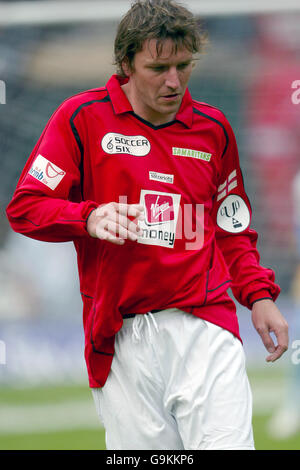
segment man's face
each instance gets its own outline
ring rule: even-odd
[[[174,52],[174,44],[172,40],[168,39],[164,41],[161,53],[158,57],[156,47],[156,39],[146,40],[141,51],[135,54],[131,68],[124,62],[123,67],[125,72],[129,77],[129,82],[124,86],[124,90],[136,114],[156,125],[162,124],[168,122],[174,118],[181,104],[182,99],[186,90],[193,66],[193,60],[192,53],[185,48],[178,48],[177,53]]]

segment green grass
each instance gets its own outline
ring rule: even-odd
[[[80,430],[33,434],[0,435],[0,450],[105,450],[105,439],[104,430],[93,430],[89,429],[85,430]],[[269,416],[254,416],[253,422],[256,450],[299,450],[300,446],[300,434],[285,440],[277,441],[270,438],[265,430]]]
[[[0,450],[105,450],[105,437],[104,430],[93,430],[89,429],[85,430],[79,429],[81,430],[67,431],[60,431],[48,433],[26,434],[18,434],[2,436],[0,434]]]
[[[0,433],[0,450],[105,450],[105,432],[96,421],[96,409],[94,417],[94,406],[90,390],[86,384],[82,386],[51,386],[34,388],[16,389],[1,387],[0,392],[0,425],[1,423],[1,408],[5,410],[5,405],[16,407],[18,406],[31,407],[35,405],[58,405],[62,403],[81,403],[90,404],[91,420],[95,418],[89,429],[89,414],[86,427],[77,429],[75,424],[73,429],[67,430],[63,429],[44,432],[20,433]],[[271,415],[270,410],[262,408],[259,413],[253,415],[253,426],[256,450],[300,450],[300,433],[288,439],[278,441],[271,438],[267,431],[267,425]],[[258,386],[266,393],[266,397],[271,397],[274,390],[284,384],[284,377],[279,369],[269,370],[268,374],[259,370],[249,373],[250,382],[253,388]],[[78,409],[74,408],[74,414]],[[72,414],[70,419],[72,426]]]
[[[254,414],[253,423],[254,437],[256,450],[300,450],[300,433],[298,433],[292,437],[282,440],[278,440],[272,439],[269,435],[266,430],[267,425],[270,415],[264,416],[255,416]]]
[[[27,405],[51,403],[57,403],[69,400],[79,400],[84,399],[91,400],[91,392],[87,385],[68,385],[64,386],[53,386],[20,388],[0,387],[0,406],[3,404],[20,404]]]

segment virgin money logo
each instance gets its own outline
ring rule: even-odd
[[[138,225],[142,231],[142,237],[138,239],[138,243],[161,246],[171,248],[173,248],[175,243],[176,231],[181,195],[179,194],[168,193],[146,190],[141,190],[140,200],[140,204],[144,206],[145,220],[139,221]]]
[[[153,225],[162,224],[166,222],[173,221],[175,217],[173,204],[173,200],[171,196],[152,194],[145,194],[145,213],[146,219],[145,221],[147,225]]]
[[[28,174],[53,190],[56,188],[63,178],[65,176],[66,172],[39,154],[33,163],[33,164],[28,173]]]

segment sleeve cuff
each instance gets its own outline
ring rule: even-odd
[[[85,207],[83,216],[84,222],[84,227],[85,231],[89,236],[87,229],[87,223],[90,216],[93,211],[99,207],[99,204],[96,203],[92,201],[86,201],[87,203],[86,207]]]
[[[251,307],[256,302],[260,300],[268,299],[273,300],[273,298],[269,290],[265,289],[263,289],[249,296],[249,303]]]

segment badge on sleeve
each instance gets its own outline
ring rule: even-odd
[[[28,173],[30,175],[39,181],[53,190],[55,190],[58,185],[66,174],[66,172],[48,160],[40,154],[39,154],[34,161],[33,164]]]
[[[229,195],[223,202],[220,206],[217,215],[217,225],[222,229],[228,232],[233,233],[238,233],[242,232],[247,229],[250,223],[250,213],[248,207],[244,201],[240,196],[236,195]]]

